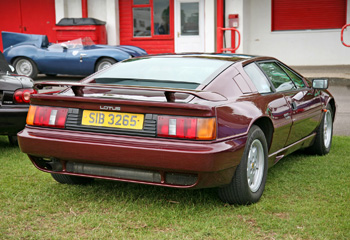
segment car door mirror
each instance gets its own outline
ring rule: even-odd
[[[328,81],[329,83],[328,79],[313,79],[312,84],[312,88],[314,89],[323,90],[328,88]]]

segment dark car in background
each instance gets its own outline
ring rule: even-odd
[[[286,65],[274,58],[229,54],[186,54],[182,55],[165,55],[141,57],[123,61],[78,82],[50,82],[38,83],[34,86],[39,89],[49,86],[67,86],[62,92],[42,95],[33,95],[25,129],[18,134],[20,147],[38,169],[51,173],[53,178],[60,183],[77,184],[87,183],[96,178],[179,188],[200,188],[217,187],[220,199],[231,204],[248,204],[257,202],[263,193],[267,176],[267,170],[285,156],[299,149],[307,149],[313,153],[323,155],[329,152],[332,144],[333,122],[336,106],[333,96],[327,91],[328,79],[315,79],[311,82]]]
[[[26,118],[29,106],[30,96],[36,91],[32,88],[33,86],[33,81],[30,77],[16,75],[8,64],[4,57],[0,51],[0,135],[7,135],[11,144],[17,144],[17,133],[24,128],[26,122]]]

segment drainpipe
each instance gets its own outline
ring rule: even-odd
[[[218,53],[222,51],[220,50],[223,49],[223,31],[221,30],[224,26],[224,0],[217,0],[217,8],[216,6],[217,14],[217,31],[216,40],[217,46],[216,50]]]
[[[81,0],[82,10],[82,18],[87,18],[88,16],[88,6],[87,1],[89,0]]]

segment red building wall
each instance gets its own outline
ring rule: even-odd
[[[169,11],[170,23],[170,35],[164,36],[157,35],[149,37],[133,37],[133,1],[127,0],[119,0],[120,26],[120,45],[132,45],[140,47],[146,50],[149,54],[168,53],[174,53],[174,1],[170,0],[170,7]],[[150,0],[150,4],[152,5],[154,1]]]
[[[55,0],[13,0],[9,1],[0,1],[0,32],[5,31],[22,33],[47,35],[50,42],[56,42],[56,34],[53,29],[55,25]],[[2,40],[0,34],[0,48],[2,51]]]

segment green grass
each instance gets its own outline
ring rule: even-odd
[[[350,239],[350,137],[334,137],[333,147],[330,154],[324,157],[304,155],[300,153],[293,154],[283,159],[274,167],[269,170],[265,192],[260,202],[249,206],[232,206],[222,203],[217,197],[215,189],[183,190],[99,180],[88,186],[72,186],[56,183],[49,174],[38,171],[17,147],[10,147],[5,137],[0,137],[0,239]]]

